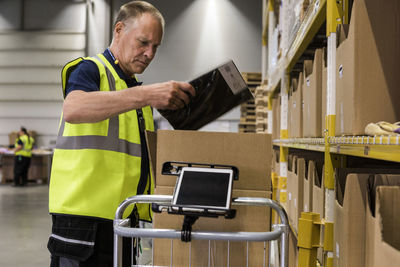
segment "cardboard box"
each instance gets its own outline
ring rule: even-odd
[[[324,173],[324,166],[322,160],[310,160],[308,166],[308,174],[309,180],[312,185],[312,206],[311,211],[314,212],[319,213],[321,218],[323,218],[325,213],[325,208]]]
[[[305,76],[303,86],[303,100],[304,104],[303,113],[303,137],[321,137],[321,125],[322,99],[322,67],[323,49],[316,49],[315,52],[313,61],[304,60],[304,72]],[[307,62],[311,62],[311,66],[307,66]]]
[[[366,254],[365,248],[366,236],[366,217],[365,213],[368,190],[368,185],[391,185],[400,183],[400,176],[391,176],[388,178],[380,179],[381,175],[375,177],[373,173],[386,172],[398,172],[398,170],[364,169],[337,169],[335,178],[336,182],[336,188],[334,238],[335,242],[334,251],[334,266],[340,267],[345,266],[364,267]]]
[[[265,231],[270,231],[270,219],[271,209],[267,207],[245,206],[231,206],[237,210],[236,218],[230,220],[221,218],[199,218],[193,226],[193,231],[237,232],[242,231],[258,232]],[[191,249],[191,266],[208,266],[209,245],[209,241],[205,240],[194,240],[190,243],[185,243],[178,240],[173,240],[172,256],[173,266],[189,266],[189,249]],[[154,265],[161,266],[170,266],[171,240],[163,239],[154,239],[153,243],[154,259]],[[268,242],[264,248],[264,242],[249,242],[249,249],[248,266],[263,266],[264,261],[268,266]],[[227,266],[228,251],[226,241],[210,241],[211,261],[211,266]],[[183,220],[183,215],[170,215],[166,213],[154,215],[154,228],[159,229],[181,229]],[[246,266],[247,250],[246,242],[230,242],[229,262],[231,266]],[[262,197],[271,198],[271,192],[267,191],[242,190],[233,190],[233,197]],[[163,195],[171,195],[173,192],[173,187],[169,187],[157,186],[155,193]]]
[[[303,185],[305,173],[305,158],[300,158],[296,155],[289,155],[291,159],[288,163],[288,178],[287,182],[288,198],[288,213],[289,221],[291,225],[297,234],[298,228],[298,220],[303,209]]]
[[[309,162],[307,159],[305,162],[305,174],[303,177],[303,206],[302,211],[307,212],[311,212],[312,208],[312,202],[313,198],[312,191],[313,190],[312,181],[310,180],[310,176],[308,173],[308,166]]]
[[[280,124],[281,118],[280,120],[281,102],[281,98],[279,95],[278,97],[273,99],[272,106],[273,125],[272,132],[272,139],[280,139]]]
[[[400,91],[398,87],[400,83],[400,76],[398,72],[398,65],[400,61],[400,19],[400,7],[397,0],[388,0],[383,3],[373,0],[359,0],[354,2],[352,9],[350,25],[348,33],[344,27],[340,27],[338,33],[339,44],[336,54],[336,135],[363,135],[365,127],[368,123],[382,121],[395,122],[400,120],[400,107],[397,102],[400,97]]]
[[[220,164],[236,166],[239,170],[239,180],[234,182],[234,189],[271,191],[271,172],[272,148],[271,135],[266,134],[244,133],[209,132],[191,131],[165,130],[158,130],[156,139],[157,145],[157,151],[150,152],[150,155],[156,153],[156,167],[152,168],[156,170],[156,186],[175,186],[177,176],[161,175],[162,164],[169,161],[199,163],[210,164]]]
[[[400,221],[400,213],[397,211],[400,203],[400,186],[379,186],[376,190],[376,200],[371,198],[366,209],[367,223],[366,230],[367,234],[366,243],[366,267],[377,266],[398,266],[400,263],[400,232],[398,228]],[[375,212],[372,210],[370,204],[375,200]]]
[[[289,118],[288,125],[289,137],[303,137],[303,114],[302,116],[303,108],[302,90],[303,84],[303,73],[301,72],[297,81],[297,87],[294,81],[296,80],[292,80],[291,91],[289,99]]]

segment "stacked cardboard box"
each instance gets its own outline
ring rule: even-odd
[[[260,86],[256,87],[255,95],[256,109],[256,132],[259,133],[265,133],[267,132],[268,122],[268,94],[267,87],[265,86]],[[267,101],[267,103],[264,102]]]
[[[400,76],[398,72],[398,63],[400,59],[400,15],[400,7],[397,0],[388,0],[383,3],[373,0],[357,0],[353,4],[349,28],[341,26],[338,31],[339,46],[337,47],[336,58],[336,135],[363,135],[365,127],[368,123],[382,121],[395,122],[400,120],[400,107],[397,102],[400,97],[400,91],[398,87],[400,83]]]
[[[160,174],[163,163],[167,161],[233,165],[239,168],[239,180],[233,183],[233,196],[262,197],[271,198],[271,173],[272,151],[271,136],[266,134],[224,133],[189,131],[158,131],[157,135],[148,132],[149,145],[152,165],[152,169],[156,171],[156,194],[172,194],[176,180],[176,176],[168,176]],[[234,207],[237,211],[236,218],[232,220],[207,218],[200,218],[194,225],[194,230],[215,231],[269,231],[270,225],[270,209],[265,207],[241,207]],[[207,254],[210,250],[211,266],[225,266],[228,259],[227,248],[227,242],[193,241],[190,245],[175,239],[172,244],[172,258],[174,266],[189,266],[189,247],[191,251],[191,266],[205,266],[208,262]],[[170,265],[171,240],[155,239],[153,245],[155,265]],[[154,214],[154,227],[158,229],[182,229],[182,217],[177,215],[161,214]],[[246,266],[246,244],[241,242],[230,242],[230,249],[229,258],[230,266]],[[260,266],[267,261],[263,242],[250,243],[249,250],[253,253],[249,257],[249,266]]]
[[[239,132],[244,132],[248,133],[252,132],[256,132],[256,106],[255,99],[248,101],[241,105],[241,116],[239,126]],[[253,95],[255,94],[256,88],[258,86],[261,84],[261,73],[242,72],[242,75],[246,83]]]

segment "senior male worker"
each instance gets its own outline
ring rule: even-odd
[[[114,26],[112,43],[103,53],[93,57],[77,59],[67,64],[62,71],[64,100],[63,111],[53,162],[50,186],[49,208],[53,221],[52,233],[49,240],[48,247],[51,254],[51,267],[84,266],[112,266],[113,254],[113,220],[116,209],[123,200],[132,195],[153,193],[154,183],[149,170],[149,163],[144,132],[153,129],[152,107],[159,109],[180,109],[189,103],[190,97],[195,95],[195,90],[189,83],[175,81],[141,86],[134,75],[142,73],[153,59],[162,39],[164,27],[164,20],[160,12],[151,4],[140,1],[134,1],[121,6]],[[150,206],[142,204],[128,211],[126,215],[134,221],[140,220],[151,220]],[[124,251],[124,266],[130,266],[129,252]]]

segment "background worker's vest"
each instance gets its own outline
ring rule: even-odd
[[[49,197],[49,213],[88,216],[109,219],[114,219],[116,209],[123,200],[138,193],[147,194],[152,194],[154,190],[154,183],[150,172],[147,180],[139,183],[141,175],[141,143],[137,111],[132,110],[96,123],[88,123],[72,124],[65,122],[62,115],[59,128],[59,132],[52,166]],[[118,75],[112,66],[103,55],[99,54],[94,58],[84,58],[96,63],[100,76],[100,91],[116,91],[126,89],[127,85]],[[66,83],[71,72],[83,58],[78,58],[65,66],[62,72],[64,97]],[[154,130],[151,106],[147,106],[142,109],[146,130]],[[141,220],[151,220],[151,213],[150,206],[146,204],[137,204],[139,216]],[[146,185],[141,187],[143,192],[137,192],[139,184]],[[124,215],[128,216],[132,208],[126,211]]]
[[[15,147],[19,147],[18,140],[21,140],[23,144],[22,147],[22,149],[14,153],[16,154],[14,155],[28,157],[32,157],[32,148],[34,143],[34,139],[31,137],[26,136],[28,135],[23,135],[15,140]]]

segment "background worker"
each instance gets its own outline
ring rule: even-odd
[[[53,225],[48,247],[52,255],[51,266],[112,266],[113,240],[113,220],[117,206],[127,197],[138,194],[152,194],[155,185],[151,175],[144,130],[154,130],[152,114],[152,108],[177,110],[184,107],[196,93],[189,83],[172,81],[142,86],[136,79],[135,75],[143,72],[153,59],[162,40],[164,28],[164,20],[160,12],[151,4],[140,1],[133,1],[122,6],[117,16],[113,31],[113,39],[110,46],[102,53],[94,57],[76,59],[65,66],[62,73],[64,98],[63,113],[53,159],[49,197],[49,210],[52,215]],[[137,219],[151,221],[150,205],[141,204],[125,213],[136,225]],[[129,246],[124,245],[123,266],[131,266]]]
[[[32,156],[32,150],[34,142],[34,138],[30,136],[26,128],[21,127],[18,133],[17,132],[17,137],[15,143],[15,148],[14,153],[15,151],[14,174],[14,186],[26,186],[28,179],[28,172]]]

